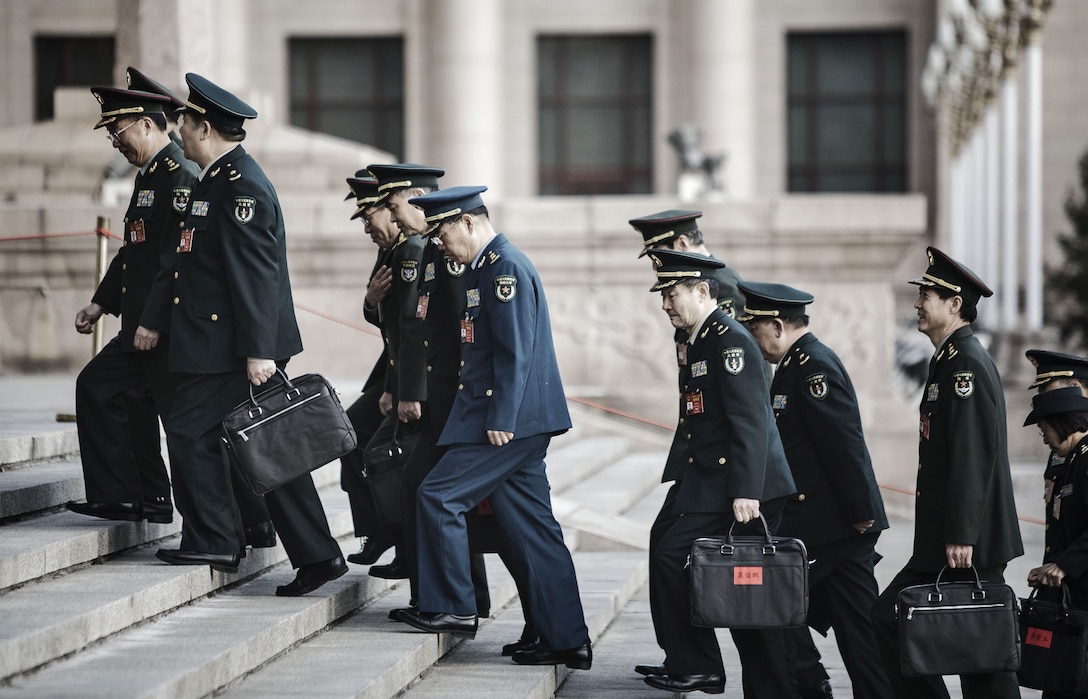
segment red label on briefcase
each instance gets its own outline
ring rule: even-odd
[[[734,568],[734,579],[733,581],[735,585],[762,585],[763,581],[762,574],[764,569],[759,566],[739,566]]]
[[[1031,645],[1043,648],[1050,648],[1052,641],[1052,632],[1047,630],[1028,627],[1024,641],[1026,645]]]

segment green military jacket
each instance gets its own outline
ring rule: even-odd
[[[999,566],[1024,553],[1017,519],[1007,450],[1006,411],[1001,381],[994,363],[968,325],[953,332],[941,345],[931,362],[920,405],[919,463],[916,489],[914,546],[910,566],[923,571],[939,571],[945,563],[945,544],[973,545],[973,564],[979,568]]]
[[[736,497],[764,501],[786,496],[796,490],[788,467],[770,405],[768,368],[754,339],[739,323],[717,307],[696,333],[694,341],[681,349],[679,421],[661,482],[678,481],[675,512],[729,512]]]

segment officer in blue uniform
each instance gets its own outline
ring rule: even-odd
[[[465,513],[489,496],[498,526],[507,534],[506,560],[526,599],[527,615],[539,636],[541,644],[514,652],[511,659],[520,664],[565,664],[568,668],[590,669],[592,654],[572,560],[551,510],[544,459],[551,437],[569,430],[571,424],[552,340],[547,305],[539,275],[527,257],[492,227],[481,196],[486,187],[455,187],[410,200],[422,208],[439,248],[456,263],[469,265],[464,311],[460,322],[461,372],[455,401],[438,443],[449,448],[419,487],[417,495],[417,540],[419,560],[419,609],[403,611],[400,619],[419,629],[475,636],[478,622],[470,577]]]
[[[696,220],[702,216],[702,211],[686,210],[666,210],[642,217],[632,219],[628,221],[643,237],[643,249],[639,257],[647,255],[651,250],[669,250],[696,253],[715,259],[705,244]],[[721,267],[715,269],[713,273],[718,283],[717,301],[720,308],[730,317],[736,317],[738,310],[743,307],[745,299],[743,293],[738,286],[741,277],[734,269],[723,263]]]
[[[360,565],[371,565],[395,543],[382,527],[368,482],[363,478],[366,445],[384,420],[381,403],[384,393],[388,363],[388,353],[383,343],[383,350],[364,384],[362,394],[345,410],[358,438],[358,447],[341,458],[341,487],[348,494],[355,536],[360,539],[360,550],[347,556],[348,562]],[[362,219],[367,233],[379,249],[368,283],[364,304],[364,318],[373,325],[381,329],[382,322],[378,305],[388,296],[393,280],[388,260],[399,233],[386,208],[378,205],[379,197],[376,180],[370,177],[346,178],[356,207],[351,219]]]
[[[895,605],[898,592],[909,585],[933,583],[946,564],[951,570],[941,579],[973,579],[972,565],[982,579],[1002,581],[1006,562],[1023,554],[1008,458],[1005,403],[1001,380],[993,361],[971,330],[979,300],[993,293],[971,270],[933,246],[928,248],[927,272],[910,282],[920,287],[916,303],[918,330],[929,337],[935,348],[919,408],[919,466],[916,491],[914,544],[911,559],[881,594],[872,610],[873,629],[895,696],[907,699],[949,696],[941,676],[904,677],[901,672]],[[1014,672],[960,676],[964,699],[1021,696]]]
[[[835,638],[857,699],[880,699],[892,694],[876,648],[868,614],[879,592],[873,569],[879,557],[874,548],[881,532],[889,526],[864,437],[856,394],[848,373],[837,355],[808,330],[807,306],[815,300],[812,295],[786,285],[740,281],[746,301],[740,320],[748,327],[767,361],[777,366],[771,385],[771,399],[779,433],[798,492],[787,499],[779,533],[804,539],[811,562],[809,583],[810,597],[808,625],[826,635],[829,628],[835,628]],[[831,687],[806,627],[786,630],[787,642],[794,646],[797,679],[802,699],[832,696]]]
[[[101,117],[94,129],[106,127],[110,141],[139,170],[124,221],[124,241],[88,306],[78,312],[75,325],[80,333],[90,333],[103,312],[121,317],[121,330],[83,370],[76,381],[77,430],[80,442],[87,501],[67,503],[69,511],[110,519],[167,523],[172,521],[170,482],[160,451],[159,418],[168,419],[175,386],[167,361],[169,308],[166,276],[159,277],[160,268],[170,265],[178,221],[186,205],[197,169],[169,138],[165,112],[180,101],[170,93],[94,86],[91,91],[101,105]]]
[[[655,265],[658,282],[649,290],[662,294],[662,306],[674,328],[685,333],[679,384],[679,420],[661,482],[674,482],[650,531],[650,609],[659,641],[667,657],[663,665],[640,665],[635,668],[652,687],[675,692],[723,693],[726,680],[722,658],[713,629],[692,626],[690,619],[691,599],[686,565],[694,539],[726,532],[734,521],[745,524],[761,514],[770,532],[778,531],[785,500],[795,489],[776,428],[768,394],[769,374],[756,343],[746,329],[717,305],[717,272],[724,263],[700,254],[653,249],[649,254]],[[791,665],[787,662],[785,639],[782,629],[736,630],[730,630],[741,658],[744,697],[784,697],[797,695]]]
[[[157,556],[168,563],[183,565],[206,564],[225,572],[236,572],[244,540],[240,516],[232,496],[230,469],[220,437],[223,417],[249,395],[250,385],[263,385],[303,347],[294,313],[287,259],[283,214],[275,190],[255,160],[240,146],[245,137],[244,121],[258,116],[252,107],[200,75],[186,74],[190,92],[180,129],[187,156],[203,168],[179,228],[171,326],[170,368],[181,375],[167,434],[176,441],[175,495],[183,520],[181,549],[159,549]],[[311,477],[307,474],[265,494],[271,518],[297,573],[295,581],[277,588],[277,596],[297,596],[311,591],[348,570],[330,529]]]

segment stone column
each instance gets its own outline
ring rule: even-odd
[[[214,20],[219,21],[224,11],[210,0],[117,0],[117,19],[115,81],[117,85],[124,85],[126,67],[133,66],[177,93],[183,100],[188,93],[184,79],[185,72],[207,73],[215,62]]]
[[[34,116],[35,88],[33,63],[34,47],[32,34],[28,30],[32,25],[32,4],[15,0],[0,0],[0,94],[8,95],[8,99],[0,100],[0,127],[32,122]]]
[[[503,107],[501,98],[503,76],[501,51],[503,4],[501,0],[425,0],[424,24],[427,28],[422,75],[425,86],[424,107],[428,112],[423,121],[425,125],[423,152],[426,163],[447,169],[442,186],[481,184],[490,187],[484,201],[492,202],[502,196]]]
[[[702,127],[704,153],[726,152],[724,179],[727,196],[750,197],[755,187],[755,115],[757,108],[754,81],[759,71],[753,69],[757,62],[756,49],[755,0],[676,0],[678,21],[685,24],[679,35],[686,38],[687,48],[680,47],[681,54],[687,57],[676,67],[687,75],[687,93],[691,106],[690,114],[676,113],[679,120],[690,120]]]

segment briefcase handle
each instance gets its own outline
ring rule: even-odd
[[[300,395],[300,391],[294,385],[284,371],[277,366],[275,371],[282,377],[284,391],[289,401]],[[248,417],[252,419],[263,414],[263,410],[258,403],[256,395],[254,393],[254,385],[249,381],[250,407],[248,413]],[[267,391],[262,391],[262,395],[266,392]]]
[[[986,592],[982,587],[980,578],[976,567],[973,564],[970,568],[974,575],[975,581],[975,590],[972,590],[972,600],[981,600],[986,598]],[[929,602],[938,602],[943,599],[943,595],[940,591],[941,578],[945,571],[949,569],[949,566],[945,565],[937,576],[934,592],[929,593],[928,598]]]
[[[761,514],[757,514],[756,519],[751,521],[758,520],[763,529],[764,543],[763,554],[774,554],[777,550],[766,522]],[[734,548],[733,528],[739,523],[734,519],[727,534],[726,542],[721,548],[721,553],[725,555],[732,555]]]
[[[1070,589],[1067,583],[1063,580],[1060,585],[1062,592],[1061,613],[1064,617],[1068,617],[1071,609],[1073,608]],[[1027,601],[1031,601],[1036,599],[1038,593],[1042,586],[1037,586],[1032,588]]]

